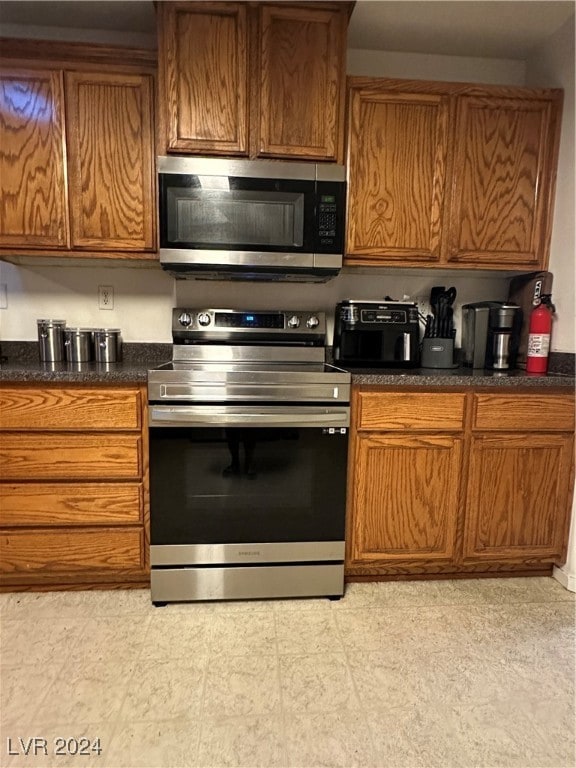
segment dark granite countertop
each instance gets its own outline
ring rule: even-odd
[[[0,364],[0,382],[21,383],[41,382],[52,383],[82,383],[103,384],[146,383],[148,370],[170,360],[172,344],[140,344],[132,343],[124,344],[122,361],[117,363],[99,363],[95,362],[77,363],[58,362],[52,363],[43,363],[39,361],[38,346],[35,342],[2,342],[2,360]]]
[[[170,360],[171,356],[171,344],[146,344],[128,343],[124,345],[122,362],[107,364],[93,362],[85,363],[41,363],[38,358],[38,345],[34,342],[2,342],[2,361],[0,365],[0,382],[21,383],[29,382],[114,384],[119,383],[146,383],[148,370]],[[502,387],[522,387],[574,389],[576,384],[574,372],[574,355],[569,354],[553,353],[550,360],[550,373],[543,376],[530,375],[521,370],[504,373],[459,367],[451,370],[441,369],[400,369],[384,368],[374,369],[350,368],[353,384],[403,387],[407,386]]]

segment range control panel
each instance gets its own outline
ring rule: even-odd
[[[258,310],[204,309],[173,308],[172,329],[173,339],[186,342],[188,340],[228,341],[232,338],[237,339],[241,337],[246,340],[251,340],[255,343],[260,339],[276,339],[280,342],[290,338],[306,341],[308,337],[313,341],[325,336],[326,328],[325,313],[320,311],[284,310],[264,311]]]

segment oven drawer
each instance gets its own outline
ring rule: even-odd
[[[23,483],[17,484],[8,483],[0,485],[0,526],[7,527],[42,526],[63,526],[137,524],[141,522],[143,509],[143,492],[141,483]]]
[[[164,569],[151,571],[151,594],[153,602],[258,598],[278,598],[320,596],[341,596],[344,592],[344,575],[343,564],[327,564],[325,565],[286,565],[255,567],[194,568]]]
[[[3,574],[10,575],[50,572],[60,573],[64,576],[72,572],[106,571],[136,571],[144,569],[143,552],[143,533],[141,528],[117,528],[46,530],[41,529],[4,531],[0,535],[0,570]]]
[[[139,389],[74,389],[26,387],[0,389],[0,429],[49,431],[54,430],[84,431],[89,430],[136,430],[141,428],[141,403]]]
[[[356,396],[357,420],[357,429],[364,431],[438,430],[449,431],[463,429],[465,408],[465,393],[400,393],[376,391],[359,391]]]
[[[142,473],[141,448],[141,438],[139,434],[127,435],[69,434],[58,433],[50,434],[17,434],[7,433],[2,436],[0,451],[0,474],[3,480],[25,480],[31,478],[39,480],[106,479],[139,479]]]

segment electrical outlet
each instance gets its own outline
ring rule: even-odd
[[[98,287],[98,305],[100,310],[112,310],[114,306],[114,291],[113,286],[102,286],[102,285]]]
[[[7,309],[8,305],[7,290],[7,283],[0,283],[0,309]]]

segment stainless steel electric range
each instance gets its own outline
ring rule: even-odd
[[[350,410],[350,374],[325,363],[326,320],[323,312],[259,310],[173,309],[173,360],[148,372],[151,522],[151,589],[153,602],[318,596],[337,598],[344,593],[343,573],[347,451]]]

